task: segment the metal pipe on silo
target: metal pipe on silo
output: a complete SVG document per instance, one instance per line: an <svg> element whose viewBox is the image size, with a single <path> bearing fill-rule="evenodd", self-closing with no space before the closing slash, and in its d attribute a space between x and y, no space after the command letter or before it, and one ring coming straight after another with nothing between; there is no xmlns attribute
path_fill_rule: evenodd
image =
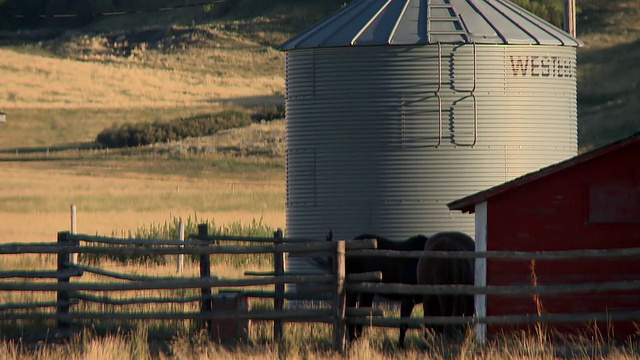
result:
<svg viewBox="0 0 640 360"><path fill-rule="evenodd" d="M564 0L564 30L572 36L576 37L576 0Z"/></svg>

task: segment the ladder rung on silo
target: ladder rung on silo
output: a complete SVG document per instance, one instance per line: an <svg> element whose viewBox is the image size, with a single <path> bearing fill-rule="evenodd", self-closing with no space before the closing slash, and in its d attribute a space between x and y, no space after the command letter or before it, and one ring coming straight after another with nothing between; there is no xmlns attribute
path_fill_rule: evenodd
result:
<svg viewBox="0 0 640 360"><path fill-rule="evenodd" d="M464 26L460 17L455 10L454 6L449 3L442 3L434 4L432 0L428 0L427 9L428 12L427 17L427 31L428 43L432 42L431 35L454 35L466 37L468 41L469 37L468 32L464 30ZM457 23L457 27L463 30L433 30L431 27L431 22L448 22ZM449 17L432 17L431 10L433 9L445 9L449 10L450 14L454 14Z"/></svg>

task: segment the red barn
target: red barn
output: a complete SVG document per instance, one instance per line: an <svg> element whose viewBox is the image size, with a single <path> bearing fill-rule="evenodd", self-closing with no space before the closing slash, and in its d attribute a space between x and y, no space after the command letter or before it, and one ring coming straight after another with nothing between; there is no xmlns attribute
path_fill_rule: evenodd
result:
<svg viewBox="0 0 640 360"><path fill-rule="evenodd" d="M571 250L640 248L640 132L631 137L528 174L503 184L452 202L448 208L476 214L476 247L478 251L564 251ZM640 280L640 258L598 259L566 260L508 261L496 259L479 259L476 264L476 285L551 285L612 282ZM531 295L523 296L476 295L476 308L478 317L527 314L606 313L640 311L640 290L624 291L553 295L540 295L538 301ZM596 323L603 336L623 340L640 333L640 327L631 320L610 323ZM499 331L514 329L504 326L479 326L476 331L481 341ZM555 329L561 332L579 333L587 328L587 324L554 324Z"/></svg>

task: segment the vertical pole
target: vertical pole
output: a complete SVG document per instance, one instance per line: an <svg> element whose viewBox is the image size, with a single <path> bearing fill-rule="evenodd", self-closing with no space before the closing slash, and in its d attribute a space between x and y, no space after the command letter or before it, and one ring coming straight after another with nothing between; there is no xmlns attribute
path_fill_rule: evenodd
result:
<svg viewBox="0 0 640 360"><path fill-rule="evenodd" d="M564 30L572 36L576 37L576 0L564 0Z"/></svg>
<svg viewBox="0 0 640 360"><path fill-rule="evenodd" d="M211 312L212 308L211 287L202 287L201 290L201 313L206 313ZM209 254L200 254L200 274L201 278L210 278L210 258ZM208 224L199 224L198 227L198 239L201 241L207 241L208 233ZM204 320L203 325L204 328L211 333L212 327L212 323L211 319L207 320ZM200 246L208 246L208 244L203 244Z"/></svg>
<svg viewBox="0 0 640 360"><path fill-rule="evenodd" d="M69 315L69 301L70 299L69 292L65 290L58 290L57 295L57 302L56 315ZM57 260L57 271L61 272L69 269L70 252L59 252ZM58 245L71 245L71 242L69 238L69 232L59 232L58 234L57 241ZM57 318L57 326L58 330L68 329L70 326L68 320ZM58 279L58 284L68 284L70 277L62 277Z"/></svg>
<svg viewBox="0 0 640 360"><path fill-rule="evenodd" d="M75 204L72 204L70 209L71 215L70 213L71 219L71 234L77 234L77 209ZM70 263L77 264L78 254L76 253L72 253L70 259Z"/></svg>
<svg viewBox="0 0 640 360"><path fill-rule="evenodd" d="M345 325L346 305L345 276L346 268L345 241L336 241L334 247L335 247L334 252L334 280L333 309L333 349L341 353L344 353L345 347Z"/></svg>
<svg viewBox="0 0 640 360"><path fill-rule="evenodd" d="M279 277L284 275L284 254L280 249L279 245L283 243L283 231L279 228L274 234L274 244L275 248L274 253L274 258L275 276ZM275 284L274 310L279 311L283 309L284 303L284 294L285 284ZM282 320L274 320L274 342L281 342L283 335L283 325Z"/></svg>
<svg viewBox="0 0 640 360"><path fill-rule="evenodd" d="M185 234L184 221L185 220L181 219L180 220L178 228L178 233L179 241L184 242L185 240ZM183 271L184 255L185 254L181 253L177 255L177 271L179 275L182 275ZM180 248L183 249L185 245L180 245Z"/></svg>
<svg viewBox="0 0 640 360"><path fill-rule="evenodd" d="M475 206L475 252L483 252L487 251L487 239L488 229L487 225L488 203L485 201ZM475 258L474 286L487 288L487 258ZM486 307L486 294L475 294L474 298L475 314L476 318L485 319L487 314ZM479 323L474 326L475 339L478 344L485 345L487 341L486 335L487 331L486 323Z"/></svg>

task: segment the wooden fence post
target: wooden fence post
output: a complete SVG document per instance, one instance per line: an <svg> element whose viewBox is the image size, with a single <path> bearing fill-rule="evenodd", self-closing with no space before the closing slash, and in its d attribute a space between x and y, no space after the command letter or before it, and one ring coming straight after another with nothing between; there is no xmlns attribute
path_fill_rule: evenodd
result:
<svg viewBox="0 0 640 360"><path fill-rule="evenodd" d="M201 290L201 313L211 312L212 308L211 287L203 287ZM210 273L211 269L210 264L210 254L200 254L200 275L202 279L206 278L210 278ZM208 224L200 224L198 227L198 239L201 241L206 241L208 236ZM204 328L211 333L212 327L212 319L207 319L209 320L204 320L203 325ZM200 246L208 246L208 244L204 244Z"/></svg>
<svg viewBox="0 0 640 360"><path fill-rule="evenodd" d="M284 303L284 296L285 284L276 284L275 287L274 306L274 310L278 311L283 309ZM274 259L275 275L276 277L284 275L284 253L276 249L274 252ZM274 320L274 341L281 342L283 337L283 325L282 320ZM274 234L274 245L283 244L283 231L279 228Z"/></svg>
<svg viewBox="0 0 640 360"><path fill-rule="evenodd" d="M344 354L345 346L345 326L346 304L345 279L346 267L345 241L335 241L334 258L334 277L333 310L333 348L339 352Z"/></svg>
<svg viewBox="0 0 640 360"><path fill-rule="evenodd" d="M185 234L184 221L185 220L181 219L180 220L178 228L178 233L179 241L184 242L185 240ZM182 253L177 255L177 271L180 276L183 272L184 254ZM184 248L184 244L179 247Z"/></svg>
<svg viewBox="0 0 640 360"><path fill-rule="evenodd" d="M57 290L57 302L56 315L64 315L69 314L69 303L70 299L69 292L65 290L65 291ZM69 269L70 256L70 252L59 252L57 259L57 272L63 272ZM69 232L59 232L58 234L57 241L58 245L71 245L72 243L69 238ZM62 330L70 328L70 323L66 320L58 318L57 321L57 326L58 330ZM58 284L69 283L70 277L60 277L58 280Z"/></svg>

